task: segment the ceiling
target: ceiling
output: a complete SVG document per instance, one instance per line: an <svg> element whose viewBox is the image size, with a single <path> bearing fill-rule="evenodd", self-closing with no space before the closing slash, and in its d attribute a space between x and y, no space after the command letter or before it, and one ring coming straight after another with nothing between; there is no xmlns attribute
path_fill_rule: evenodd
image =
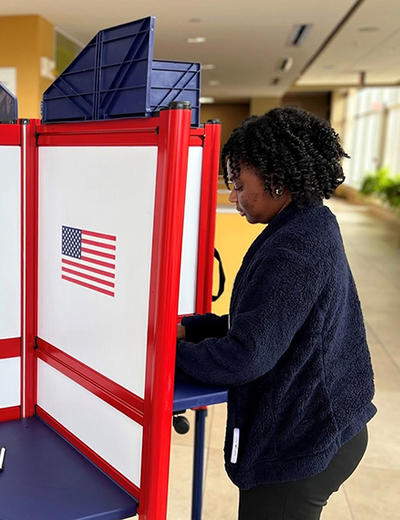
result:
<svg viewBox="0 0 400 520"><path fill-rule="evenodd" d="M359 85L360 72L365 72L365 85L388 85L399 84L400 80L400 0L365 0L343 26L297 82L298 86L309 85Z"/></svg>
<svg viewBox="0 0 400 520"><path fill-rule="evenodd" d="M194 61L216 65L213 70L202 70L202 96L213 96L218 101L246 101L254 97L281 96L294 86L303 90L314 89L325 90L346 85L359 85L360 71L365 71L366 84L397 84L400 80L400 0L203 0L199 2L184 0L82 0L78 2L71 0L0 0L0 15L39 14L85 45L101 29L151 15L156 17L154 58L160 59ZM295 47L289 45L289 38L296 24L311 24L312 28L302 45ZM283 59L293 58L293 65L287 73L279 69ZM187 44L186 37L206 37L206 43Z"/></svg>

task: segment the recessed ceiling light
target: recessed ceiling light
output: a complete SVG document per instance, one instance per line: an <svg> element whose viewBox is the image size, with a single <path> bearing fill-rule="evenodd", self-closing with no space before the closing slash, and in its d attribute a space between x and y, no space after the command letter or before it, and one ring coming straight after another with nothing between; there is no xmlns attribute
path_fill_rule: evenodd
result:
<svg viewBox="0 0 400 520"><path fill-rule="evenodd" d="M285 58L281 63L279 67L281 71L287 72L292 68L294 61L293 57L287 57L289 58Z"/></svg>
<svg viewBox="0 0 400 520"><path fill-rule="evenodd" d="M218 86L220 85L220 81L218 80L210 80L209 82L208 80L208 85L211 86Z"/></svg>
<svg viewBox="0 0 400 520"><path fill-rule="evenodd" d="M215 64L203 64L202 66L202 70L212 70L216 68Z"/></svg>
<svg viewBox="0 0 400 520"><path fill-rule="evenodd" d="M358 29L361 32L376 32L380 30L380 28L379 27L371 26L372 27L366 26L368 27L362 27Z"/></svg>
<svg viewBox="0 0 400 520"><path fill-rule="evenodd" d="M289 37L289 45L294 46L301 46L304 42L311 30L313 26L312 24L302 24L298 25L295 25Z"/></svg>
<svg viewBox="0 0 400 520"><path fill-rule="evenodd" d="M186 38L186 42L190 44L198 44L207 42L205 37L189 37L191 38Z"/></svg>
<svg viewBox="0 0 400 520"><path fill-rule="evenodd" d="M212 97L200 97L199 101L200 101L201 104L211 104L215 102L215 99Z"/></svg>

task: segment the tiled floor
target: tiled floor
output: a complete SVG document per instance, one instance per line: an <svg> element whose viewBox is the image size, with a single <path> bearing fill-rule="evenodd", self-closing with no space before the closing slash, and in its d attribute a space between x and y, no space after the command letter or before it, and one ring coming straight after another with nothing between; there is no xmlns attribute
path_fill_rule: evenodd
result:
<svg viewBox="0 0 400 520"><path fill-rule="evenodd" d="M322 515L322 520L400 520L400 227L371 215L366 207L352 205L339 199L332 199L328 204L339 220L349 260L358 288L363 308L376 380L376 402L379 412L369 425L370 440L367 453L355 473L330 500ZM237 516L238 491L224 473L222 451L225 426L225 405L210 407L207 424L203 520L235 520ZM214 312L221 313L226 312L229 299L230 287L243 255L249 244L260 231L261 227L250 226L235 213L217 213L217 246L225 260L228 282L226 294L214 307ZM192 449L193 438L192 432L182 437L173 432L168 520L190 520ZM193 417L193 413L188 411L188 417Z"/></svg>

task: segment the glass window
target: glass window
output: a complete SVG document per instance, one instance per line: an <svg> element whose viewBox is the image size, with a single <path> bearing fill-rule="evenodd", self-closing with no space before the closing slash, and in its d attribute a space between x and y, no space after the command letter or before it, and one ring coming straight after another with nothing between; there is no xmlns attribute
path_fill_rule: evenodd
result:
<svg viewBox="0 0 400 520"><path fill-rule="evenodd" d="M399 108L391 109L388 114L386 138L384 146L384 154L383 165L389 168L391 174L395 175L400 173L400 145L399 147L400 139L400 106Z"/></svg>
<svg viewBox="0 0 400 520"><path fill-rule="evenodd" d="M359 189L366 174L377 170L380 165L387 167L393 175L400 173L400 87L386 87L384 88L363 88L355 92L350 92L346 101L343 143L345 149L351 157L351 161L344 161L343 165L348 184ZM385 142L381 143L384 137Z"/></svg>

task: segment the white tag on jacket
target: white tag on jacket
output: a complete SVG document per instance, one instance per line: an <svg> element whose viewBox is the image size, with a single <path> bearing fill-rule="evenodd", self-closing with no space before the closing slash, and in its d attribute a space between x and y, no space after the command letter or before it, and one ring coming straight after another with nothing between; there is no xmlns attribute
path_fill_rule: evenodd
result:
<svg viewBox="0 0 400 520"><path fill-rule="evenodd" d="M239 443L240 432L239 428L234 428L233 433L233 440L231 457L230 462L234 464L237 462L238 455Z"/></svg>

